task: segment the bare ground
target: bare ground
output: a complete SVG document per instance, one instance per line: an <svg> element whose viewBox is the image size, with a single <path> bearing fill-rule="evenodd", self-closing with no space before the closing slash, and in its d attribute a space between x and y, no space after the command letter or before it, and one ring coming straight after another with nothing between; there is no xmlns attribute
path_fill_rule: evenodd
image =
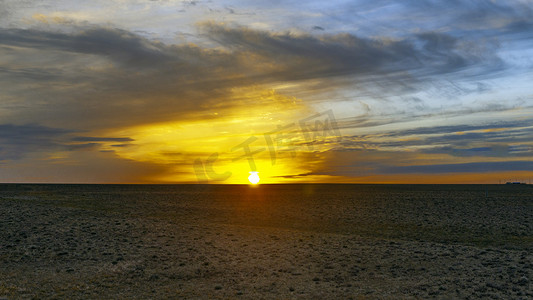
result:
<svg viewBox="0 0 533 300"><path fill-rule="evenodd" d="M527 299L533 297L532 281L533 263L533 191L532 187L482 186L376 186L330 185L268 186L253 188L246 186L156 186L0 185L0 299L103 298L303 299L344 298L348 299L449 298Z"/></svg>

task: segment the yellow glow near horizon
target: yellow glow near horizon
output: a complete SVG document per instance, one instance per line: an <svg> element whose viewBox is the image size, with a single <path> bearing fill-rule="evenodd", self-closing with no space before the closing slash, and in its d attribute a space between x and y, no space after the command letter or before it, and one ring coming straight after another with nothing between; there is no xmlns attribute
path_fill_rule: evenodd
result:
<svg viewBox="0 0 533 300"><path fill-rule="evenodd" d="M125 147L110 148L120 157L131 160L166 165L172 171L155 180L166 182L193 182L205 179L212 183L244 184L249 183L248 174L256 168L261 172L261 183L279 183L292 181L289 176L311 171L288 151L276 151L276 159L272 160L270 148L264 134L291 124L293 129L298 129L297 121L313 113L297 99L281 95L271 90L264 90L256 88L234 90L235 97L229 101L229 107L211 107L200 115L188 116L188 120L161 123L123 129L109 134L115 136L128 136L136 141ZM250 164L246 157L242 157L245 153L242 148L234 149L252 136L255 140L249 144L250 151L258 153L253 156L255 167ZM212 178L219 178L219 181L211 182ZM306 152L307 147L301 147Z"/></svg>

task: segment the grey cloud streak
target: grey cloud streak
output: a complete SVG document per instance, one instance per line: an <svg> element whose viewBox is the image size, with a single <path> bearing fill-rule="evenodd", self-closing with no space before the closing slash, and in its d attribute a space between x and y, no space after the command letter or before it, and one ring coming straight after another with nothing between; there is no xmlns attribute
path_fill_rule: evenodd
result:
<svg viewBox="0 0 533 300"><path fill-rule="evenodd" d="M474 125L456 125L414 128L403 130L388 131L376 134L351 136L345 136L339 146L345 150L352 149L365 149L377 151L392 151L403 152L397 148L410 150L418 153L435 154L440 153L458 157L533 157L533 135L532 130L533 122L532 118L514 121L498 121L486 124Z"/></svg>
<svg viewBox="0 0 533 300"><path fill-rule="evenodd" d="M45 153L59 151L67 151L92 150L100 148L102 142L124 143L113 146L124 146L128 143L134 141L133 139L120 137L96 137L72 136L76 131L58 128L53 128L35 124L16 125L14 124L0 124L0 161L24 159L28 154L35 153Z"/></svg>
<svg viewBox="0 0 533 300"><path fill-rule="evenodd" d="M455 72L469 66L483 62L490 61L493 69L496 62L497 67L501 67L499 59L490 53L484 53L479 57L480 53L469 53L458 47L457 39L446 34L434 32L428 32L415 35L408 39L401 40L373 39L362 38L349 34L325 35L316 36L307 34L273 33L253 30L241 27L224 27L208 22L201 27L211 39L236 52L250 53L262 59L279 65L282 70L274 75L283 76L285 80L313 79L319 78L326 79L337 76L382 75L390 73L415 71L419 73L414 74L434 74ZM282 71L284 75L279 75Z"/></svg>
<svg viewBox="0 0 533 300"><path fill-rule="evenodd" d="M488 172L520 171L531 171L533 168L533 161L502 161L500 162L478 162L472 163L450 164L420 165L408 166L386 167L379 170L381 174L397 174L414 173L427 174L450 173L465 173Z"/></svg>
<svg viewBox="0 0 533 300"><path fill-rule="evenodd" d="M487 61L456 47L456 39L445 34L430 32L414 36L410 39L395 41L364 39L350 34L322 35L275 33L253 30L242 27L228 27L212 23L203 23L199 28L211 40L220 43L225 49L202 48L192 45L169 45L149 40L125 30L98 27L69 33L49 32L36 30L0 29L0 45L7 47L20 47L31 52L19 54L21 61L28 55L42 57L43 63L39 68L26 68L7 64L0 67L0 77L5 78L6 88L31 105L38 98L56 111L43 114L37 106L33 112L15 111L16 117L29 118L40 124L39 115L46 115L46 120L60 120L53 126L70 127L79 124L85 128L102 128L170 120L184 116L188 112L206 109L212 101L224 102L231 88L282 81L323 80L326 85L340 77L353 77L347 84L369 81L365 76L374 76L372 80L395 80L386 85L424 80L425 76L461 71L471 66L478 67ZM32 82L40 83L32 90L15 90L19 85ZM92 62L108 66L104 69L90 68ZM59 60L68 70L49 62ZM493 57L489 68L493 68L497 57Z"/></svg>
<svg viewBox="0 0 533 300"><path fill-rule="evenodd" d="M13 160L22 158L28 153L46 150L47 151L58 149L62 146L61 140L70 131L63 129L50 128L33 124L25 125L0 124L0 161L5 160Z"/></svg>
<svg viewBox="0 0 533 300"><path fill-rule="evenodd" d="M116 60L123 60L130 63L141 64L145 62L155 63L164 59L164 55L158 48L156 43L147 41L134 34L124 30L99 28L86 30L75 34L58 33L34 30L12 29L5 29L0 31L0 39L3 44L14 46L29 48L37 48L43 50L56 50L110 56Z"/></svg>

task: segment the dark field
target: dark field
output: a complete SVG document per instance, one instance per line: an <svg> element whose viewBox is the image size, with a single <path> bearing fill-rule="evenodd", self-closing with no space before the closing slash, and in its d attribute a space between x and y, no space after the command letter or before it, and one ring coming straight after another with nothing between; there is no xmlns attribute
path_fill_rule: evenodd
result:
<svg viewBox="0 0 533 300"><path fill-rule="evenodd" d="M247 299L338 298L370 299L379 298L478 298L527 299L533 297L533 186L479 185L263 185L259 187L218 185L0 185L0 299L37 298L237 298Z"/></svg>

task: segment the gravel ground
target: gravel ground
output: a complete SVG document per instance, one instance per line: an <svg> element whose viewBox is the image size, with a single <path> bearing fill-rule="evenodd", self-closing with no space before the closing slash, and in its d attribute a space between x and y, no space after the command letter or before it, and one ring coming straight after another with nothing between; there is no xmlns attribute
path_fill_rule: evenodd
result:
<svg viewBox="0 0 533 300"><path fill-rule="evenodd" d="M269 299L313 299L336 298L355 299L440 298L533 299L533 188L529 186L449 186L295 185L249 186L123 185L0 185L0 299L95 298L131 299L136 298Z"/></svg>

